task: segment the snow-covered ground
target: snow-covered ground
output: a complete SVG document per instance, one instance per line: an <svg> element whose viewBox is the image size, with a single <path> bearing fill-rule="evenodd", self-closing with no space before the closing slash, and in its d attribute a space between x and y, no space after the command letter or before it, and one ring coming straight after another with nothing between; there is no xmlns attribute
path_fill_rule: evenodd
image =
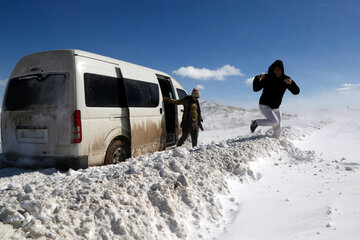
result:
<svg viewBox="0 0 360 240"><path fill-rule="evenodd" d="M117 165L93 167L84 170L60 172L55 169L29 170L10 168L0 168L0 239L22 239L26 237L57 239L244 239L357 239L360 232L360 177L358 169L360 162L360 123L354 120L360 118L360 111L345 111L336 114L326 111L300 116L284 114L282 138L278 139L271 138L267 128L259 128L254 135L249 133L249 120L260 117L259 111L218 105L214 103L202 102L205 131L200 133L198 147L190 148L188 143L183 147L138 157Z"/></svg>
<svg viewBox="0 0 360 240"><path fill-rule="evenodd" d="M303 149L312 149L314 157L300 161L291 161L283 156L261 159L255 163L250 164L250 168L262 176L256 183L248 185L240 185L233 181L230 182L231 194L241 203L238 216L226 230L220 239L239 239L239 235L243 239L268 239L268 236L275 236L270 239L359 239L360 215L360 208L359 204L360 198L360 176L358 170L360 162L359 154L360 138L359 132L360 124L353 121L353 117L360 117L359 113L354 114L345 111L346 118L337 117L315 131L301 139L293 141L294 145Z"/></svg>

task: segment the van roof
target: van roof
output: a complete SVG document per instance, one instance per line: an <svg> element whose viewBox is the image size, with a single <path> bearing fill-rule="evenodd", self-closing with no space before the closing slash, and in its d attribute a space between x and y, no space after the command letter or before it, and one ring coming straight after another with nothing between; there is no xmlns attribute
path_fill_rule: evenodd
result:
<svg viewBox="0 0 360 240"><path fill-rule="evenodd" d="M170 75L166 73L152 68L146 67L140 65L125 61L116 59L93 53L81 50L75 49L68 49L74 52L74 55L76 55L88 57L93 58L104 61L109 62L116 64L119 62L130 64L136 66L154 71L157 73L162 75L171 77L179 86L181 86L179 82L171 76Z"/></svg>
<svg viewBox="0 0 360 240"><path fill-rule="evenodd" d="M28 55L23 57L22 59L26 59L32 55L54 52L70 52L74 55L76 55L95 59L115 64L119 64L123 63L132 65L141 68L153 71L157 74L170 77L181 87L180 83L168 74L164 72L154 69L146 67L136 64L121 60L116 59L114 58L108 57L101 55L85 51L76 49L60 49L58 50L52 50L39 52L31 54Z"/></svg>
<svg viewBox="0 0 360 240"><path fill-rule="evenodd" d="M162 75L171 77L170 75L166 73L152 68L146 67L140 65L125 61L97 54L81 50L75 49L68 49L73 51L75 56L76 55L83 56L100 60L112 63L117 64L120 62L130 64L139 67L148 69L156 72Z"/></svg>

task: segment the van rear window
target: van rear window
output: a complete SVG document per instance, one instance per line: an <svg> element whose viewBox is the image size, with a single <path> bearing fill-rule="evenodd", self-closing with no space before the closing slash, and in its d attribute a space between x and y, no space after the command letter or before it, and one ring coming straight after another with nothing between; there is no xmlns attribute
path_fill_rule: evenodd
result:
<svg viewBox="0 0 360 240"><path fill-rule="evenodd" d="M57 108L69 106L69 89L70 87L69 74L65 73L42 73L34 75L15 78L9 80L5 101L5 106L7 110L23 110L38 109Z"/></svg>
<svg viewBox="0 0 360 240"><path fill-rule="evenodd" d="M107 76L100 75L94 74L86 73L84 74L85 88L85 101L87 107L126 107L126 97L121 79Z"/></svg>

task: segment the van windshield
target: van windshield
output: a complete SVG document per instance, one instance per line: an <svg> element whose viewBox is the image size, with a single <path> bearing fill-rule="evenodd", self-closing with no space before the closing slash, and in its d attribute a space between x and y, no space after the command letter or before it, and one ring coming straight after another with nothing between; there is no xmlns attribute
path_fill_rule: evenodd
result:
<svg viewBox="0 0 360 240"><path fill-rule="evenodd" d="M69 73L42 73L40 74L32 75L14 78L9 81L5 102L5 106L7 110L26 110L35 109L58 108L68 106L69 102Z"/></svg>

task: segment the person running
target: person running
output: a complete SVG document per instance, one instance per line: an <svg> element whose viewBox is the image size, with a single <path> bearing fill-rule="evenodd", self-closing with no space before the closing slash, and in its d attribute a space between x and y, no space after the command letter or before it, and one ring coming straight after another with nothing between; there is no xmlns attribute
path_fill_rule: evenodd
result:
<svg viewBox="0 0 360 240"><path fill-rule="evenodd" d="M198 132L199 127L201 127L201 123L203 120L201 116L201 111L198 99L200 98L200 91L197 89L193 89L191 96L187 95L182 100L176 100L165 97L164 100L173 104L180 105L184 105L184 110L182 118L181 126L182 130L182 135L177 144L177 146L182 146L189 134L191 135L192 145L193 147L197 146Z"/></svg>
<svg viewBox="0 0 360 240"><path fill-rule="evenodd" d="M268 69L268 74L261 74L255 77L253 83L253 90L257 92L263 89L262 94L259 101L259 109L266 119L257 119L252 121L250 127L251 132L254 133L254 132L258 126L270 126L274 129L273 137L279 138L281 133L281 129L280 125L282 117L281 112L279 108L282 102L283 95L287 89L294 95L299 95L300 90L296 83L288 76L284 74L284 66L282 60L276 60Z"/></svg>

